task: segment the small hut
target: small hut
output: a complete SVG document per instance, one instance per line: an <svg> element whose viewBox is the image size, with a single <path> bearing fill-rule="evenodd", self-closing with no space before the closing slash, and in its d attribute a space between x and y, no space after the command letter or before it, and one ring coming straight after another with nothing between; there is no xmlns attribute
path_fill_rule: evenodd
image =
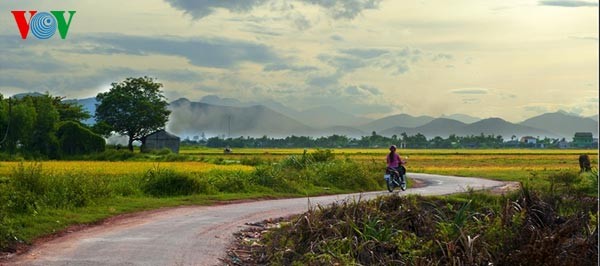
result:
<svg viewBox="0 0 600 266"><path fill-rule="evenodd" d="M180 143L180 139L179 137L169 133L164 130L159 130L145 137L145 142L142 148L142 152L148 152L154 150L159 150L165 148L169 148L172 152L177 153L179 152Z"/></svg>

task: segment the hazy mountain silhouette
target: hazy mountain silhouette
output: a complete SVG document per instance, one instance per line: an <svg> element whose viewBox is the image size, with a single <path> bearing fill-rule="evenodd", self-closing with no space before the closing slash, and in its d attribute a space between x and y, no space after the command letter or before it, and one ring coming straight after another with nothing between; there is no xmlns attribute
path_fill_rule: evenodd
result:
<svg viewBox="0 0 600 266"><path fill-rule="evenodd" d="M573 137L576 132L592 132L594 136L598 136L598 121L591 118L586 118L574 115L559 111L554 113L547 113L528 119L518 124L541 129L552 132L564 137Z"/></svg>
<svg viewBox="0 0 600 266"><path fill-rule="evenodd" d="M445 137L451 134L462 135L478 135L482 133L488 135L501 135L508 140L513 135L520 137L524 135L572 138L575 132L591 132L598 137L598 116L582 117L561 111L539 115L517 124L511 123L499 118L491 118L469 123L463 122L479 118L458 114L450 115L438 119L428 116L413 116L405 114L393 115L365 123L360 126L347 126L351 124L360 124L363 118L344 113L330 107L320 107L300 112L275 101L265 101L264 105L245 103L233 98L220 98L216 96L206 96L201 101L205 104L191 102L184 98L171 103L174 114L169 122L168 128L178 135L196 135L202 132L212 135L227 135L229 130L229 117L231 117L231 136L245 135L258 136L266 135L271 136L303 135L310 136L319 136L336 134L357 137L368 135L373 131L386 136L399 135L404 132L410 135L421 133L428 137L440 136ZM92 116L95 112L96 99L94 97L67 101L75 101L83 106ZM19 98L27 95L38 96L44 94L34 93L22 93L11 97ZM96 121L92 118L84 122L91 125ZM453 116L457 119L448 119Z"/></svg>
<svg viewBox="0 0 600 266"><path fill-rule="evenodd" d="M381 134L385 136L390 136L395 135L399 136L403 133L410 135L414 135L420 133L424 135L429 138L437 136L446 137L452 134L461 135L465 134L464 128L467 124L456 120L444 118L439 118L433 120L426 124L418 127L413 128L401 127L396 127L388 129L381 131Z"/></svg>
<svg viewBox="0 0 600 266"><path fill-rule="evenodd" d="M404 114L399 114L385 117L368 123L361 126L360 127L363 131L370 132L374 131L378 132L384 130L396 127L409 128L413 128L421 126L430 122L436 118L428 116L423 116L415 117L410 115Z"/></svg>
<svg viewBox="0 0 600 266"><path fill-rule="evenodd" d="M511 123L500 118L489 118L467 125L465 128L467 134L472 135L478 135L483 133L485 135L492 135L492 134L496 136L500 135L506 139L510 139L512 135L519 137L529 135L536 137L538 136L542 137L558 137L557 135L551 132L544 130L536 128L523 125L515 124Z"/></svg>
<svg viewBox="0 0 600 266"><path fill-rule="evenodd" d="M360 117L345 113L334 108L329 106L322 106L320 107L313 108L299 112L298 116L297 118L305 123L314 127L326 128L333 126L355 126L373 121L370 119Z"/></svg>
<svg viewBox="0 0 600 266"><path fill-rule="evenodd" d="M463 114L453 114L451 115L443 115L439 118L446 118L455 120L468 124L476 122L482 120L481 118L471 116Z"/></svg>
<svg viewBox="0 0 600 266"><path fill-rule="evenodd" d="M296 120L283 115L268 108L260 105L248 107L238 107L214 105L198 102L191 102L184 98L171 103L169 108L172 112L167 127L170 132L181 135L198 135L202 132L208 135L222 135L235 137L240 136L261 136L266 135L276 137L281 137L291 135L310 135L314 134L314 130Z"/></svg>
<svg viewBox="0 0 600 266"><path fill-rule="evenodd" d="M31 92L27 93L23 93L15 94L11 97L17 99L21 99L27 96L37 97L42 96L46 95L38 92Z"/></svg>
<svg viewBox="0 0 600 266"><path fill-rule="evenodd" d="M276 101L270 100L255 102L244 102L231 98L221 98L215 95L209 95L203 97L200 102L216 105L239 107L248 107L257 105L261 105L287 116L295 119L307 125L318 128L328 128L332 126L354 126L372 121L371 119L360 117L340 111L333 107L329 106L322 106L300 111L290 108Z"/></svg>
<svg viewBox="0 0 600 266"><path fill-rule="evenodd" d="M82 106L83 110L87 111L90 115L91 116L89 119L82 121L84 123L88 125L92 125L96 123L94 118L96 107L97 102L95 97L92 98L76 99L63 100L66 102L70 102L78 104Z"/></svg>
<svg viewBox="0 0 600 266"><path fill-rule="evenodd" d="M334 126L327 128L319 129L315 132L318 132L318 136L330 136L335 134L337 135L341 135L349 137L358 138L362 137L363 136L368 135L371 133L367 133L359 129L353 127L343 126Z"/></svg>
<svg viewBox="0 0 600 266"><path fill-rule="evenodd" d="M510 139L511 135L522 136L528 135L537 136L543 136L554 137L554 134L540 129L514 124L499 118L490 118L478 121L474 123L468 124L452 119L442 118L438 118L422 126L414 128L398 127L387 129L382 131L381 134L385 136L399 135L404 132L409 135L413 135L420 133L429 138L437 136L443 137L447 137L452 134L460 136L474 135L478 135L482 134L487 135L500 135L505 139Z"/></svg>

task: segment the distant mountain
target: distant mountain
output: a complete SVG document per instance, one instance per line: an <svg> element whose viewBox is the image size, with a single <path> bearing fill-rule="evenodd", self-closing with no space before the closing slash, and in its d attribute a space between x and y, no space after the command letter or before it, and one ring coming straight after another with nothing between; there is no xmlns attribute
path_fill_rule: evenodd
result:
<svg viewBox="0 0 600 266"><path fill-rule="evenodd" d="M517 136L564 137L570 140L576 132L591 132L598 137L598 116L583 117L562 111L544 114L530 118L517 124L511 123L499 118L481 119L463 114L455 114L436 118L429 116L414 116L402 114L385 117L374 121L369 119L342 112L332 107L325 106L299 111L272 100L267 100L260 102L245 102L232 98L222 98L212 95L203 97L200 102L192 102L183 98L171 103L169 108L173 111L167 128L177 134L194 135L204 132L208 135L227 135L229 131L232 136L259 136L266 135L275 137L292 135L319 136L336 134L357 137L368 135L374 130L379 134L389 136L404 133L411 135L421 133L429 138L437 136L446 137L451 134L462 135L501 135L508 140L513 135ZM93 98L64 100L78 103L93 116L97 101ZM13 99L28 96L43 96L44 94L34 92L12 95ZM83 122L90 125L96 122L91 118Z"/></svg>
<svg viewBox="0 0 600 266"><path fill-rule="evenodd" d="M320 129L317 131L320 137L321 136L330 136L335 134L337 135L341 135L354 138L360 138L360 137L368 135L367 133L361 130L357 129L353 127L341 126L335 126L333 127Z"/></svg>
<svg viewBox="0 0 600 266"><path fill-rule="evenodd" d="M169 108L172 112L167 127L170 132L181 135L197 135L203 132L208 135L223 135L235 137L242 136L252 136L259 137L265 135L276 137L280 137L292 135L314 135L316 130L303 124L296 120L274 111L264 106L237 107L214 105L198 102L192 102L183 98L171 103Z"/></svg>
<svg viewBox="0 0 600 266"><path fill-rule="evenodd" d="M208 95L203 97L200 101L201 103L205 103L213 105L231 106L234 107L247 107L252 105L247 105L236 99L232 98L220 98L219 96L213 95Z"/></svg>
<svg viewBox="0 0 600 266"><path fill-rule="evenodd" d="M38 92L30 92L28 93L21 93L13 95L12 98L19 99L21 99L27 96L37 97L42 96L46 95Z"/></svg>
<svg viewBox="0 0 600 266"><path fill-rule="evenodd" d="M356 116L342 112L330 106L322 106L299 112L296 118L306 124L310 125L314 127L325 128L333 126L354 126L370 122L373 120L365 118Z"/></svg>
<svg viewBox="0 0 600 266"><path fill-rule="evenodd" d="M518 137L527 136L529 135L535 137L558 137L557 135L551 132L544 130L524 125L516 124L511 123L500 118L489 118L467 125L465 128L466 133L470 135L478 135L483 133L485 135L501 135L505 139L510 139L514 135Z"/></svg>
<svg viewBox="0 0 600 266"><path fill-rule="evenodd" d="M428 116L424 116L414 117L410 115L404 114L399 114L385 117L368 123L361 126L360 125L360 129L366 132L370 132L374 131L378 132L384 130L396 127L411 128L419 127L432 121L435 118Z"/></svg>
<svg viewBox="0 0 600 266"><path fill-rule="evenodd" d="M470 124L481 120L481 118L471 116L463 114L452 114L452 115L445 116L447 115L443 115L439 118L446 118L451 119L462 122L466 124Z"/></svg>
<svg viewBox="0 0 600 266"><path fill-rule="evenodd" d="M429 138L437 136L446 137L452 134L461 135L465 135L464 126L465 128L466 124L459 121L454 120L445 118L439 118L433 120L426 124L415 128L397 127L392 128L381 131L381 135L388 136L396 135L399 136L403 133L410 135L414 135L420 133L424 135Z"/></svg>
<svg viewBox="0 0 600 266"><path fill-rule="evenodd" d="M591 118L586 118L562 112L556 112L554 113L547 113L528 119L518 124L522 125L537 128L551 132L552 132L561 137L572 138L576 132L592 132L594 136L598 136L598 121L594 120Z"/></svg>
<svg viewBox="0 0 600 266"><path fill-rule="evenodd" d="M342 112L331 106L324 106L312 108L302 111L298 111L288 107L276 101L270 100L249 102L245 102L232 98L221 98L215 95L209 95L203 97L200 102L209 104L236 107L247 107L261 105L301 122L312 127L321 128L328 128L332 126L354 126L366 123L372 121L371 119L365 118Z"/></svg>
<svg viewBox="0 0 600 266"><path fill-rule="evenodd" d="M95 115L96 106L97 102L95 97L91 97L93 98L75 99L67 99L63 101L68 102L72 102L81 105L85 111L87 111L92 117L82 122L88 125L92 125L95 124L95 120L93 116Z"/></svg>
<svg viewBox="0 0 600 266"><path fill-rule="evenodd" d="M483 133L485 135L500 135L505 139L509 139L513 135L519 137L528 135L544 137L544 136L555 137L552 133L535 128L513 124L502 119L498 118L491 118L478 121L474 123L468 124L455 120L443 118L432 120L432 121L420 127L412 128L397 127L383 130L381 134L385 136L399 135L404 132L409 135L413 135L420 133L424 135L428 138L432 138L438 136L445 138L452 134L460 136L475 135L479 135Z"/></svg>

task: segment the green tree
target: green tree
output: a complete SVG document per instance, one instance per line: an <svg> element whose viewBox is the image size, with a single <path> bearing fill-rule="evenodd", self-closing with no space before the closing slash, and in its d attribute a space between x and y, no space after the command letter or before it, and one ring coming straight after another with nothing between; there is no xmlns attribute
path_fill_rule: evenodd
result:
<svg viewBox="0 0 600 266"><path fill-rule="evenodd" d="M95 116L98 123L104 123L110 126L110 130L129 137L128 146L129 150L133 152L133 142L137 140L145 144L145 136L159 129L164 128L169 116L170 112L167 108L168 104L161 90L162 84L149 77L142 77L138 78L128 78L124 81L119 83L113 83L109 92L103 93L99 93L96 98L100 104L97 107Z"/></svg>
<svg viewBox="0 0 600 266"><path fill-rule="evenodd" d="M59 97L52 97L53 104L57 110L61 121L70 121L81 122L84 120L91 118L91 116L88 111L85 110L82 105L78 104L76 101L72 100L64 101L65 97L57 96Z"/></svg>
<svg viewBox="0 0 600 266"><path fill-rule="evenodd" d="M10 116L8 119L9 123L7 137L5 145L6 149L10 154L14 154L19 146L29 147L31 142L32 136L36 122L37 113L35 108L31 99L24 99L18 102L13 100Z"/></svg>
<svg viewBox="0 0 600 266"><path fill-rule="evenodd" d="M27 151L32 152L36 154L49 156L53 158L57 157L58 155L59 144L55 134L56 130L56 125L60 120L59 112L57 110L52 97L48 95L44 95L42 96L26 96L24 99L26 100L30 98L36 111L36 120L32 135L32 140L29 146L25 146Z"/></svg>

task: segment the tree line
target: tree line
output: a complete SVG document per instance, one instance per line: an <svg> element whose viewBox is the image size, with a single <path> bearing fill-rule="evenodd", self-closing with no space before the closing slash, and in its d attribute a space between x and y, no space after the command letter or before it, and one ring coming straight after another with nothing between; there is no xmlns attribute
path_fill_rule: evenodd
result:
<svg viewBox="0 0 600 266"><path fill-rule="evenodd" d="M290 136L283 138L271 138L264 136L259 138L249 137L228 138L216 137L212 137L205 140L194 140L186 139L182 141L182 144L191 146L198 145L214 148L222 148L226 147L237 148L350 148L370 148L387 147L392 144L405 148L416 149L428 149L475 148L514 148L518 147L527 148L532 148L536 145L517 142L513 136L510 141L505 141L503 137L499 135L486 135L482 134L478 135L463 136L451 135L445 139L439 136L429 139L422 134L408 135L404 132L399 136L395 135L388 137L372 132L371 135L358 138L353 138L341 135L335 135L318 137L296 136ZM545 139L538 143L547 143L543 147L551 148L557 140Z"/></svg>
<svg viewBox="0 0 600 266"><path fill-rule="evenodd" d="M17 98L6 98L0 94L0 151L9 155L20 154L28 157L57 159L65 156L96 152L102 152L105 148L105 140L82 122L92 116L81 107L73 102L64 101L64 97L56 97L49 94L39 95L27 95Z"/></svg>

